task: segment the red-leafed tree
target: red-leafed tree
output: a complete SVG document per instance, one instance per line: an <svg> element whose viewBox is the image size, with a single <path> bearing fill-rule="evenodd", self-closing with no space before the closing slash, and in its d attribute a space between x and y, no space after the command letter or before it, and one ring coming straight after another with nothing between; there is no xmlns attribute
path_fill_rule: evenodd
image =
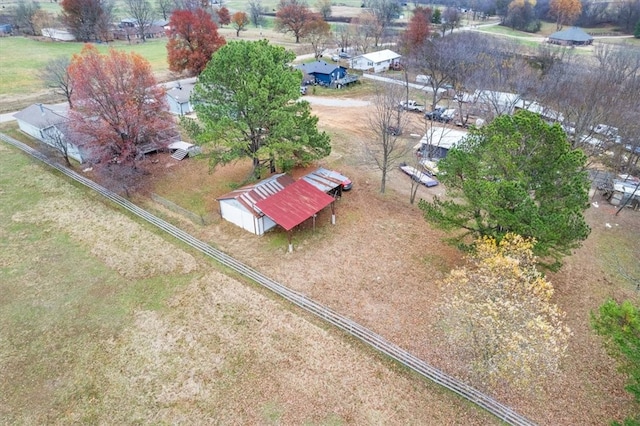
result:
<svg viewBox="0 0 640 426"><path fill-rule="evenodd" d="M240 32L245 30L250 22L248 15L244 12L238 12L234 13L231 18L231 22L233 27L236 31L236 36L239 37Z"/></svg>
<svg viewBox="0 0 640 426"><path fill-rule="evenodd" d="M299 43L300 38L306 36L306 26L309 21L313 19L313 14L307 6L307 5L298 0L281 0L276 13L275 25L277 30L284 33L293 33L296 39L296 43Z"/></svg>
<svg viewBox="0 0 640 426"><path fill-rule="evenodd" d="M221 26L230 24L231 20L229 9L224 6L218 9L217 9L216 13L218 17L218 21Z"/></svg>
<svg viewBox="0 0 640 426"><path fill-rule="evenodd" d="M406 30L403 34L403 43L408 50L411 50L422 45L428 38L431 32L431 28L432 10L429 8L424 8L419 6L414 9L413 14L409 22Z"/></svg>
<svg viewBox="0 0 640 426"><path fill-rule="evenodd" d="M173 120L168 115L164 89L158 85L152 73L150 65L146 60L136 53L127 53L112 49L106 54L101 54L93 45L86 45L80 53L73 56L69 69L69 73L74 89L72 96L74 109L70 111L71 125L74 131L86 140L93 160L99 160L102 165L122 165L122 169L135 169L142 148L149 146L163 148L176 134Z"/></svg>
<svg viewBox="0 0 640 426"><path fill-rule="evenodd" d="M169 66L171 71L178 72L186 71L194 76L200 74L216 51L227 42L218 33L218 29L208 13L200 8L195 10L177 10L171 15L170 24L170 29L168 33L169 40L167 44Z"/></svg>

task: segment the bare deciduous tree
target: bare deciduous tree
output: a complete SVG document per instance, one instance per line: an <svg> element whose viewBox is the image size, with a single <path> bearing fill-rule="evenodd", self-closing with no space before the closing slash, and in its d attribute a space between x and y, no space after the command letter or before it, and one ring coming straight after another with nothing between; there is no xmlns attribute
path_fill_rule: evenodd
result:
<svg viewBox="0 0 640 426"><path fill-rule="evenodd" d="M174 8L175 4L173 0L157 0L157 10L160 15L161 15L163 20L168 20Z"/></svg>
<svg viewBox="0 0 640 426"><path fill-rule="evenodd" d="M304 32L303 41L307 42L310 44L314 54L314 58L316 59L320 58L327 47L332 37L330 26L322 17L320 14L313 14L313 18L306 25Z"/></svg>
<svg viewBox="0 0 640 426"><path fill-rule="evenodd" d="M247 6L248 4L248 9L251 22L255 27L261 26L264 20L263 14L267 11L267 7L263 5L261 0L249 0Z"/></svg>
<svg viewBox="0 0 640 426"><path fill-rule="evenodd" d="M372 47L378 46L384 33L384 27L373 14L367 12L363 12L355 19L356 31L355 38L354 40L358 50L363 53L367 53Z"/></svg>
<svg viewBox="0 0 640 426"><path fill-rule="evenodd" d="M71 99L73 91L72 81L69 75L68 68L71 61L69 57L62 56L50 60L45 67L38 72L38 76L48 87L53 89L56 94L65 96L70 108L74 108Z"/></svg>
<svg viewBox="0 0 640 426"><path fill-rule="evenodd" d="M25 34L32 35L38 35L38 30L36 26L35 19L36 14L41 7L38 2L30 1L20 0L15 11L15 21L20 31Z"/></svg>
<svg viewBox="0 0 640 426"><path fill-rule="evenodd" d="M148 30L152 25L155 14L154 10L148 0L125 0L126 8L131 17L136 21L135 24L139 37L143 42L146 41L146 35Z"/></svg>
<svg viewBox="0 0 640 426"><path fill-rule="evenodd" d="M347 51L351 45L354 40L354 35L352 26L348 24L340 24L335 27L334 35L336 43L341 51Z"/></svg>
<svg viewBox="0 0 640 426"><path fill-rule="evenodd" d="M317 7L318 11L326 22L331 15L332 13L332 7L331 0L318 0L316 7Z"/></svg>
<svg viewBox="0 0 640 426"><path fill-rule="evenodd" d="M403 86L394 84L384 84L376 87L374 103L374 110L369 117L369 122L372 134L371 141L365 145L365 150L374 161L378 169L382 172L381 179L380 192L384 193L386 189L387 176L390 169L396 165L401 158L405 157L409 149L400 136L408 121L407 113L399 106L405 95Z"/></svg>

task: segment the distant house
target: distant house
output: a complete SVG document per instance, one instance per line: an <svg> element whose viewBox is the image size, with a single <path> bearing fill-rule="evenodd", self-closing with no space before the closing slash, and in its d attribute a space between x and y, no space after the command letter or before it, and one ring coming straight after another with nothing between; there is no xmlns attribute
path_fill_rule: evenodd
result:
<svg viewBox="0 0 640 426"><path fill-rule="evenodd" d="M60 107L41 104L34 104L13 115L18 123L20 130L38 140L59 150L58 144L65 143L69 157L81 163L88 159L82 149L82 145L74 141L79 138L74 138L71 130L68 125L68 106Z"/></svg>
<svg viewBox="0 0 640 426"><path fill-rule="evenodd" d="M351 68L366 71L371 70L375 73L382 72L390 69L390 68L399 64L400 55L390 50L387 49L376 52L369 53L357 56L351 59Z"/></svg>
<svg viewBox="0 0 640 426"><path fill-rule="evenodd" d="M140 37L138 30L138 20L131 18L123 18L113 31L113 38L117 40L126 40L130 41L139 39ZM144 39L160 38L165 36L168 23L165 19L157 21L149 22L145 27Z"/></svg>
<svg viewBox="0 0 640 426"><path fill-rule="evenodd" d="M558 122L561 123L564 121L564 117L562 113L549 108L535 101L527 101L521 98L514 106L515 111L523 109L537 114L546 121L552 123Z"/></svg>
<svg viewBox="0 0 640 426"><path fill-rule="evenodd" d="M173 82L166 86L166 97L169 107L170 113L182 116L193 112L193 107L190 101L191 95L195 86L196 81L195 77L190 79L181 80Z"/></svg>
<svg viewBox="0 0 640 426"><path fill-rule="evenodd" d="M573 27L568 29L553 33L548 37L548 42L553 44L573 46L587 45L591 45L594 38L581 29L577 27Z"/></svg>
<svg viewBox="0 0 640 426"><path fill-rule="evenodd" d="M419 143L414 146L414 149L418 157L429 159L440 159L446 157L449 150L455 146L468 135L467 131L453 129L437 126L432 126L422 138Z"/></svg>
<svg viewBox="0 0 640 426"><path fill-rule="evenodd" d="M220 206L220 211L222 218L244 229L257 235L262 235L267 231L276 226L276 222L264 214L255 204L281 191L286 187L294 183L294 179L290 176L283 173L277 174L254 184L248 185L228 193L217 198Z"/></svg>
<svg viewBox="0 0 640 426"><path fill-rule="evenodd" d="M349 75L346 68L335 64L330 64L322 60L318 60L313 62L305 63L296 66L296 68L303 72L303 84L317 84L329 87L340 88L357 81L357 76Z"/></svg>
<svg viewBox="0 0 640 426"><path fill-rule="evenodd" d="M52 40L63 41L75 41L76 37L72 33L66 29L46 28L42 28L41 32L43 36L51 38Z"/></svg>

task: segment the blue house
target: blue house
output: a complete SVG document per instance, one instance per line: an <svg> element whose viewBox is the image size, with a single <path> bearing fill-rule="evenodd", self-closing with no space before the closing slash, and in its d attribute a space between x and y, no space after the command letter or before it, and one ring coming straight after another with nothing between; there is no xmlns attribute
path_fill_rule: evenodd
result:
<svg viewBox="0 0 640 426"><path fill-rule="evenodd" d="M346 68L335 64L330 64L321 60L316 60L318 61L298 65L295 67L303 72L303 85L316 84L329 87L341 88L353 82L357 81L357 76L348 74Z"/></svg>

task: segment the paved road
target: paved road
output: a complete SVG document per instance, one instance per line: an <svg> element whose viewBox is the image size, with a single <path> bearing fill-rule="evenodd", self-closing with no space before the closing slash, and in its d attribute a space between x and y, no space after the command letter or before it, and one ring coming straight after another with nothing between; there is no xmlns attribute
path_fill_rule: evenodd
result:
<svg viewBox="0 0 640 426"><path fill-rule="evenodd" d="M11 113L0 114L0 124L12 121L13 121L16 119L12 116L17 112L9 112Z"/></svg>
<svg viewBox="0 0 640 426"><path fill-rule="evenodd" d="M363 73L362 77L368 79L390 83L405 86L407 83L403 80L399 80L382 76L380 75ZM433 88L428 85L412 83L408 83L409 87L427 92L433 92ZM445 93L447 89L439 88L437 93Z"/></svg>

